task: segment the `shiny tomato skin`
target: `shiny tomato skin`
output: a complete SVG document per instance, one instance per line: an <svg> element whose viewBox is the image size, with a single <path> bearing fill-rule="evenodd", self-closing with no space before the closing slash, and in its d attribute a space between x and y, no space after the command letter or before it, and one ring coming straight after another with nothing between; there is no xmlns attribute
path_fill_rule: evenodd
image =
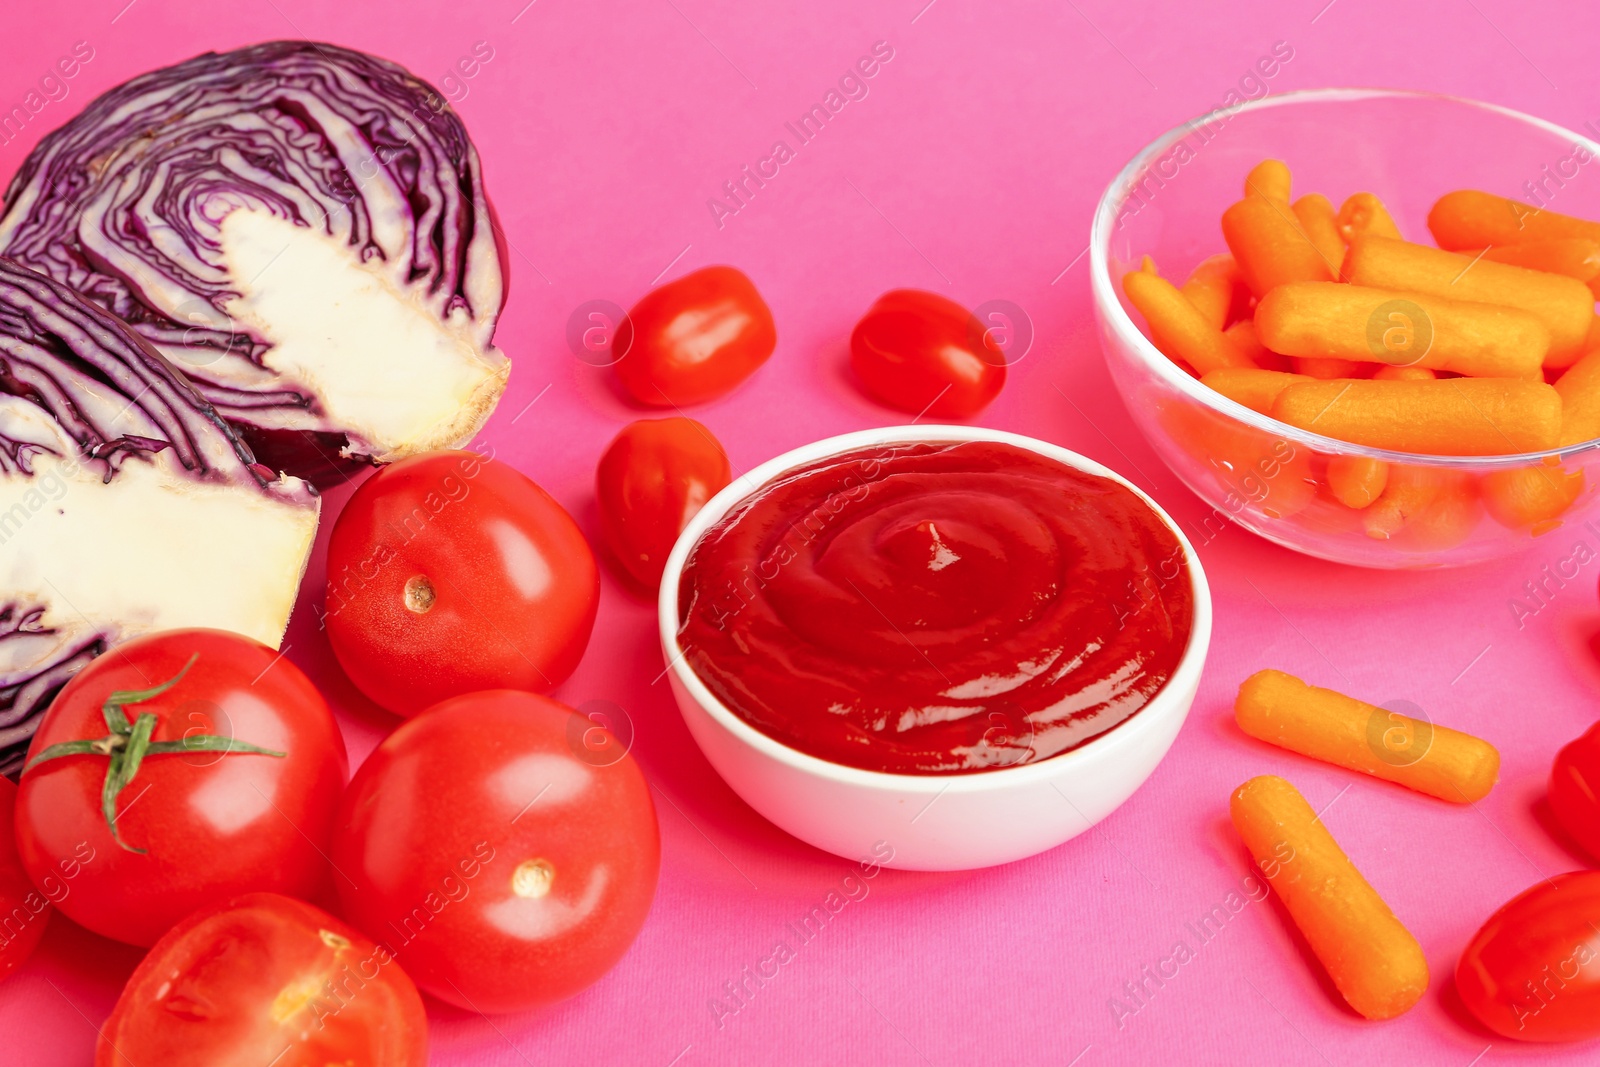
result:
<svg viewBox="0 0 1600 1067"><path fill-rule="evenodd" d="M597 501L604 542L633 581L653 592L658 588L666 560L681 531L708 500L729 483L731 472L727 456L719 442L697 421L682 417L637 421L624 428L606 449L597 467Z"/></svg>
<svg viewBox="0 0 1600 1067"><path fill-rule="evenodd" d="M17 799L16 834L22 862L37 886L52 878L66 887L55 907L83 927L115 939L146 947L195 909L247 892L268 891L310 897L325 889L334 810L346 779L348 762L341 734L323 697L305 675L279 653L247 637L219 630L190 629L159 632L116 646L87 665L52 702L29 749L30 759L58 742L103 738L107 733L101 705L113 691L142 690L174 677L193 654L199 656L180 683L159 697L124 709L130 719L145 711L157 715L154 741L180 740L187 734L219 734L287 754L282 758L256 753L191 752L148 755L118 800L121 841L146 853L130 852L113 839L102 813L101 794L109 759L88 753L51 760L23 771Z"/></svg>
<svg viewBox="0 0 1600 1067"><path fill-rule="evenodd" d="M17 788L8 778L0 777L0 980L7 978L31 956L44 932L53 912L48 896L32 883L17 853L14 829L14 816ZM54 872L43 884L50 896L58 893L63 884L59 872Z"/></svg>
<svg viewBox="0 0 1600 1067"><path fill-rule="evenodd" d="M317 907L275 893L255 893L194 913L167 932L130 976L97 1042L95 1067L415 1067L427 1064L427 1026L424 1005L416 988L387 950Z"/></svg>
<svg viewBox="0 0 1600 1067"><path fill-rule="evenodd" d="M1559 751L1553 764L1549 790L1549 799L1556 818L1566 832L1596 860L1600 862L1600 724L1597 724Z"/></svg>
<svg viewBox="0 0 1600 1067"><path fill-rule="evenodd" d="M869 396L897 410L936 417L959 418L972 417L994 400L1006 382L1005 358L974 315L964 307L938 294L917 290L893 290L880 297L857 324L851 336L851 365Z"/></svg>
<svg viewBox="0 0 1600 1067"><path fill-rule="evenodd" d="M705 402L726 394L745 380L773 354L777 339L773 315L751 280L736 268L711 265L649 291L630 311L613 338L613 351L620 354L615 366L621 384L634 401L650 407L684 406Z"/></svg>
<svg viewBox="0 0 1600 1067"><path fill-rule="evenodd" d="M334 652L354 684L371 699L394 713L410 716L447 697L488 688L514 688L541 693L557 686L573 672L587 647L598 605L599 575L593 552L572 517L538 485L511 466L465 451L440 451L403 459L376 472L350 497L330 538L325 622ZM416 581L431 592L418 598Z"/></svg>
<svg viewBox="0 0 1600 1067"><path fill-rule="evenodd" d="M487 691L449 700L398 727L359 768L341 804L332 862L350 879L338 879L343 913L354 925L391 945L399 962L425 992L468 1010L493 1013L523 1010L571 995L595 981L621 958L641 928L650 907L659 871L659 832L649 788L634 759L616 746L586 746L595 724L549 698L516 691Z"/></svg>
<svg viewBox="0 0 1600 1067"><path fill-rule="evenodd" d="M1524 892L1499 909L1476 934L1461 957L1456 973L1457 987L1468 1010L1489 1029L1505 1037L1534 1042L1565 1042L1600 1036L1600 916L1600 871L1582 871L1559 875Z"/></svg>

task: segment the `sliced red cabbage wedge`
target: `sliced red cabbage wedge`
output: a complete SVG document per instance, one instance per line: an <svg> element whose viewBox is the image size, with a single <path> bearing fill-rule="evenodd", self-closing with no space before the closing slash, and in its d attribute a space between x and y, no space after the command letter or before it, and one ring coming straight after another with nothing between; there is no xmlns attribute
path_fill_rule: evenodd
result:
<svg viewBox="0 0 1600 1067"><path fill-rule="evenodd" d="M391 62L327 44L280 41L194 59L135 78L101 96L32 151L7 191L0 223L0 252L81 292L125 320L183 370L265 463L326 484L341 467L467 443L490 415L505 385L510 362L490 341L504 293L504 274L476 153L459 118L434 89Z"/></svg>
<svg viewBox="0 0 1600 1067"><path fill-rule="evenodd" d="M314 539L320 499L308 483L259 466L232 428L171 364L115 317L51 279L0 258L0 774L16 771L44 707L71 675L117 642L161 628L204 626L233 630L274 646L281 640Z"/></svg>

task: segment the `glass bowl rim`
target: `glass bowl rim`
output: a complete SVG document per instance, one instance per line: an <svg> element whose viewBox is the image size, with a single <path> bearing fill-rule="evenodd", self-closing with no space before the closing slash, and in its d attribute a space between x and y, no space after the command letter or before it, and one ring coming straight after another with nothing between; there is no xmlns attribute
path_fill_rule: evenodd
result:
<svg viewBox="0 0 1600 1067"><path fill-rule="evenodd" d="M1575 455L1595 449L1600 438L1545 451L1484 456L1450 456L1394 451L1356 444L1304 430L1271 418L1228 398L1203 385L1155 347L1123 307L1111 277L1108 253L1115 221L1134 187L1133 179L1159 155L1196 128L1223 115L1231 119L1241 113L1302 104L1348 102L1373 99L1424 100L1496 113L1567 141L1600 157L1600 143L1558 124L1507 107L1452 95L1413 90L1370 88L1325 88L1286 91L1229 108L1216 108L1167 130L1144 147L1114 176L1097 203L1091 227L1089 252L1092 299L1101 319L1124 345L1128 346L1158 378L1201 405L1254 428L1324 454L1360 456L1393 463L1444 468L1517 468L1554 459L1562 462Z"/></svg>

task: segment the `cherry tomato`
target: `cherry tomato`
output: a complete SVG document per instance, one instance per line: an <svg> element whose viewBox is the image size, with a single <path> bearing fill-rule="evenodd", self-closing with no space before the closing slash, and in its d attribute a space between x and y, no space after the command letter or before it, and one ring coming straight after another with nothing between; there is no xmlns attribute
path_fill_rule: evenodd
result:
<svg viewBox="0 0 1600 1067"><path fill-rule="evenodd" d="M427 1063L427 1023L420 993L389 952L327 913L303 902L271 893L257 893L190 915L161 938L131 975L97 1043L95 1067L414 1067Z"/></svg>
<svg viewBox="0 0 1600 1067"><path fill-rule="evenodd" d="M588 643L598 605L599 579L593 553L573 519L544 490L512 467L467 451L442 451L407 458L378 471L353 494L335 525L329 545L326 623L332 647L351 680L371 699L394 713L411 716L444 698L491 687L547 691L566 679L576 667Z"/></svg>
<svg viewBox="0 0 1600 1067"><path fill-rule="evenodd" d="M852 367L869 395L890 407L916 414L960 418L973 416L995 399L1006 382L1006 358L985 327L966 308L938 294L916 290L891 290L878 299L854 328L851 340Z"/></svg>
<svg viewBox="0 0 1600 1067"><path fill-rule="evenodd" d="M17 854L14 830L14 816L17 788L8 778L0 777L0 981L9 976L31 956L44 932L53 911L46 895L32 883ZM53 872L41 884L54 895L64 883L58 873Z"/></svg>
<svg viewBox="0 0 1600 1067"><path fill-rule="evenodd" d="M630 311L613 338L613 352L622 353L615 365L622 386L639 404L661 407L697 404L722 396L744 381L770 357L777 343L773 315L748 277L731 266L706 267L648 292Z"/></svg>
<svg viewBox="0 0 1600 1067"><path fill-rule="evenodd" d="M471 1011L514 1012L570 995L595 981L620 959L636 936L651 905L659 868L659 831L647 783L634 760L617 744L593 744L596 725L555 701L521 691L486 691L448 700L397 728L359 768L341 804L332 862L349 878L338 879L343 912L356 926L388 944L422 990Z"/></svg>
<svg viewBox="0 0 1600 1067"><path fill-rule="evenodd" d="M658 588L666 560L679 534L705 503L731 480L730 464L720 444L703 425L692 419L675 417L656 420L639 420L625 427L605 450L597 469L597 496L602 533L607 546L632 579L654 592Z"/></svg>
<svg viewBox="0 0 1600 1067"><path fill-rule="evenodd" d="M153 634L122 644L89 663L54 699L33 739L17 796L16 830L20 858L36 885L65 884L55 907L80 924L106 937L148 946L188 913L241 893L262 890L308 897L325 888L333 814L348 771L343 739L322 696L301 671L275 651L242 635L191 628ZM112 818L107 819L101 799L111 793ZM107 778L126 778L120 789L107 789Z"/></svg>
<svg viewBox="0 0 1600 1067"><path fill-rule="evenodd" d="M1456 982L1465 1005L1487 1028L1505 1037L1538 1042L1561 1042L1600 1036L1600 906L1600 870L1562 874L1522 893L1496 912L1470 942L1457 967Z"/></svg>
<svg viewBox="0 0 1600 1067"><path fill-rule="evenodd" d="M1600 724L1597 724L1559 751L1554 762L1549 787L1549 799L1556 818L1567 833L1593 857L1600 861Z"/></svg>

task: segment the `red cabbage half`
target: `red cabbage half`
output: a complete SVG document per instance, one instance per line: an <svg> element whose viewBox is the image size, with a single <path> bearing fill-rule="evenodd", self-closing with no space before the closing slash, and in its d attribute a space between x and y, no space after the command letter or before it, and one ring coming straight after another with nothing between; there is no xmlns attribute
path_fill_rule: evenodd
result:
<svg viewBox="0 0 1600 1067"><path fill-rule="evenodd" d="M230 426L172 365L119 320L52 279L0 258L0 774L17 770L43 708L71 675L114 643L154 630L185 626L208 626L238 631L275 647L280 642L314 538L320 500L309 484L262 468Z"/></svg>
<svg viewBox="0 0 1600 1067"><path fill-rule="evenodd" d="M466 444L487 419L504 388L510 364L490 342L503 295L503 272L477 156L461 122L437 91L393 63L335 46L302 41L280 41L197 58L137 77L109 91L36 146L10 185L0 220L0 252L77 290L124 319L183 370L266 463L324 483L338 466Z"/></svg>

